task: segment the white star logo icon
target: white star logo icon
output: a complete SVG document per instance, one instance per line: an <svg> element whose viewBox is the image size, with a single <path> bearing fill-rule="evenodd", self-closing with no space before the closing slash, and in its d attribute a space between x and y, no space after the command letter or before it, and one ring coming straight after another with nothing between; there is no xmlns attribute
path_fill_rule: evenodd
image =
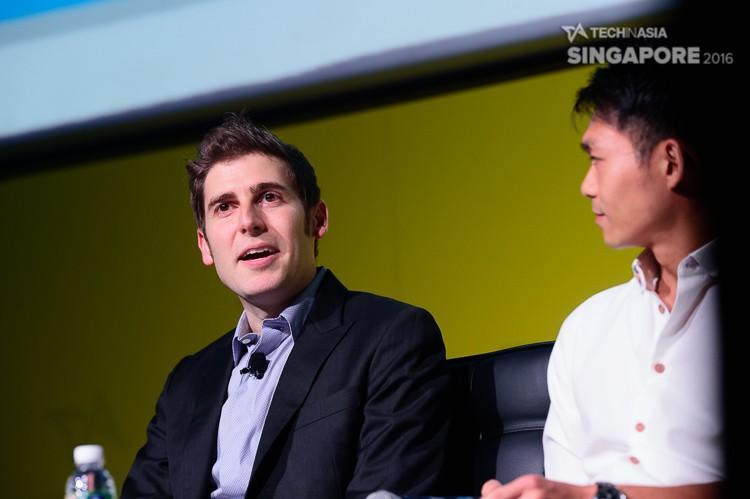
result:
<svg viewBox="0 0 750 499"><path fill-rule="evenodd" d="M578 35L582 36L582 37L587 39L589 38L585 30L580 22L575 26L562 26L561 28L566 32L569 42L572 43Z"/></svg>

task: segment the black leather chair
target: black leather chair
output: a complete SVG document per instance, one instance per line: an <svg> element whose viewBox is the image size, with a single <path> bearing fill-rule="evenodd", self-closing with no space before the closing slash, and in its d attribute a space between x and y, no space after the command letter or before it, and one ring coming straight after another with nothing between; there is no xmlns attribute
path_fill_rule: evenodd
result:
<svg viewBox="0 0 750 499"><path fill-rule="evenodd" d="M443 485L445 495L479 494L482 485L487 479L496 478L504 483L527 473L543 474L542 433L549 406L546 378L547 367L553 343L547 342L517 347L481 355L448 360L452 382L453 422L449 443Z"/></svg>

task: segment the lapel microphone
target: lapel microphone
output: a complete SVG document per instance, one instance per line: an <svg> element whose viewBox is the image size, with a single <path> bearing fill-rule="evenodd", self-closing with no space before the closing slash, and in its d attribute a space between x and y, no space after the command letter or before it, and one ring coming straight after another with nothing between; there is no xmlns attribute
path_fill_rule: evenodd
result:
<svg viewBox="0 0 750 499"><path fill-rule="evenodd" d="M257 378L258 379L262 379L268 367L269 362L266 358L264 353L255 351L251 356L246 367L240 370L240 374L244 375L248 373Z"/></svg>

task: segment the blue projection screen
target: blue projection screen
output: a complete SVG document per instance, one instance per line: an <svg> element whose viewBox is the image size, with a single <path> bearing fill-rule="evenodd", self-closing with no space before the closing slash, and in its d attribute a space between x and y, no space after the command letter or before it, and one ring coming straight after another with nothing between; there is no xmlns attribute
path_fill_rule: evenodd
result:
<svg viewBox="0 0 750 499"><path fill-rule="evenodd" d="M145 116L212 103L223 96L258 97L439 59L550 37L565 41L562 25L574 23L612 23L654 13L669 7L664 1L602 1L586 0L525 2L504 0L457 2L430 0L355 2L344 0L276 0L272 2L241 0L113 0L59 1L6 2L0 5L0 100L0 146L35 134L111 120L127 114Z"/></svg>

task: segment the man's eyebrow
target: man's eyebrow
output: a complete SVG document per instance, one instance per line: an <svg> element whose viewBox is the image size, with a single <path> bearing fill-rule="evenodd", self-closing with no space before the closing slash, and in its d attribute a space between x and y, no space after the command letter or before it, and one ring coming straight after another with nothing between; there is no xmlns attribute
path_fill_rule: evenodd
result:
<svg viewBox="0 0 750 499"><path fill-rule="evenodd" d="M236 200L236 196L232 192L228 192L211 198L207 206L209 209L218 204L224 203Z"/></svg>
<svg viewBox="0 0 750 499"><path fill-rule="evenodd" d="M268 190L278 190L286 192L289 192L289 188L282 184L275 182L262 182L250 187L251 194L256 194ZM236 201L237 198L235 194L231 192L226 192L210 199L208 203L207 208L209 209L218 204L234 201Z"/></svg>
<svg viewBox="0 0 750 499"><path fill-rule="evenodd" d="M279 190L289 192L289 189L285 185L275 182L262 182L250 187L250 191L254 194L264 191L269 190Z"/></svg>
<svg viewBox="0 0 750 499"><path fill-rule="evenodd" d="M581 142L580 146L582 150L588 154L590 154L591 150L591 146L589 142Z"/></svg>

